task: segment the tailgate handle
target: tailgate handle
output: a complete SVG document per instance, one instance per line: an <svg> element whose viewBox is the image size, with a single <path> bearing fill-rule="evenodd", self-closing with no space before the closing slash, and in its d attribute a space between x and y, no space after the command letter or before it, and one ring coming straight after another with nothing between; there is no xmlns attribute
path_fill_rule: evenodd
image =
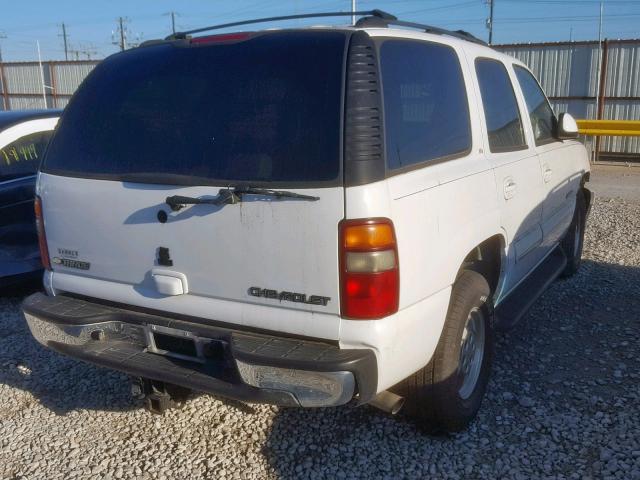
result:
<svg viewBox="0 0 640 480"><path fill-rule="evenodd" d="M157 291L163 295L172 296L180 295L188 293L188 285L186 276L179 272L157 269L152 269L151 274Z"/></svg>

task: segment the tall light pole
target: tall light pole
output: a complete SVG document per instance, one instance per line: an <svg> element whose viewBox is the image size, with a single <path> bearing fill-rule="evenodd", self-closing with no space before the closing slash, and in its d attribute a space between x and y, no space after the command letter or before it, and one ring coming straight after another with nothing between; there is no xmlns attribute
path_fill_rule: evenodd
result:
<svg viewBox="0 0 640 480"><path fill-rule="evenodd" d="M352 16L351 14L352 25L355 25L356 20L355 19L356 4L356 0L351 0L351 8Z"/></svg>
<svg viewBox="0 0 640 480"><path fill-rule="evenodd" d="M38 59L40 74L42 89L42 94L45 110L47 107L46 88L43 69L41 53L39 41L38 39L36 42L37 49Z"/></svg>

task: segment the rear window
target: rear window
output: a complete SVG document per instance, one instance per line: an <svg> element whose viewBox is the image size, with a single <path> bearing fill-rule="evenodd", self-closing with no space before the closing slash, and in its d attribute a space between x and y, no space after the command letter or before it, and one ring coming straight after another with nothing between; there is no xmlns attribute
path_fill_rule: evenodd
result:
<svg viewBox="0 0 640 480"><path fill-rule="evenodd" d="M49 173L85 177L174 184L259 184L332 183L339 179L341 114L345 33L326 32L289 32L265 34L241 42L182 46L167 44L138 49L113 56L101 63L85 81L68 106L48 152L43 170Z"/></svg>

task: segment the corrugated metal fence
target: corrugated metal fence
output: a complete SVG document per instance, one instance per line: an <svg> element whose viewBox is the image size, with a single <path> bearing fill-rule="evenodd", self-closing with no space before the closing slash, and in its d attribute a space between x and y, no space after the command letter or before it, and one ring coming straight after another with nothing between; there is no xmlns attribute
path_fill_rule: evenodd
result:
<svg viewBox="0 0 640 480"><path fill-rule="evenodd" d="M640 120L640 40L605 40L600 48L598 41L503 45L496 45L494 48L519 59L529 66L540 81L557 113L562 112L570 112L574 117L585 119ZM587 146L611 157L640 157L640 137L602 137L601 141L591 138L584 139Z"/></svg>
<svg viewBox="0 0 640 480"><path fill-rule="evenodd" d="M520 59L529 66L541 82L557 112L569 112L576 118L597 119L640 120L640 40L605 40L601 47L597 41L502 45L494 45L496 49ZM11 63L0 63L0 109L51 108L66 106L69 98L84 78L98 62L94 61L73 61L69 62L43 62L42 70L37 62ZM602 137L602 140L585 137L585 142L590 149L610 154L640 158L640 137Z"/></svg>
<svg viewBox="0 0 640 480"><path fill-rule="evenodd" d="M63 108L82 81L99 61L54 62L43 62L41 68L39 62L0 63L0 110L34 109L49 108Z"/></svg>

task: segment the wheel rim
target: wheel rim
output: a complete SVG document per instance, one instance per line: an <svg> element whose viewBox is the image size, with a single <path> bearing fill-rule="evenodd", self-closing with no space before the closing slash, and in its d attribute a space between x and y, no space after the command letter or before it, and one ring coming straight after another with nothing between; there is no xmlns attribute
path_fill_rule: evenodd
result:
<svg viewBox="0 0 640 480"><path fill-rule="evenodd" d="M460 398L466 399L470 397L475 389L481 370L484 356L485 340L485 321L484 316L480 308L476 307L470 312L466 322L461 341L460 359L458 371L462 378L462 382L459 391Z"/></svg>

